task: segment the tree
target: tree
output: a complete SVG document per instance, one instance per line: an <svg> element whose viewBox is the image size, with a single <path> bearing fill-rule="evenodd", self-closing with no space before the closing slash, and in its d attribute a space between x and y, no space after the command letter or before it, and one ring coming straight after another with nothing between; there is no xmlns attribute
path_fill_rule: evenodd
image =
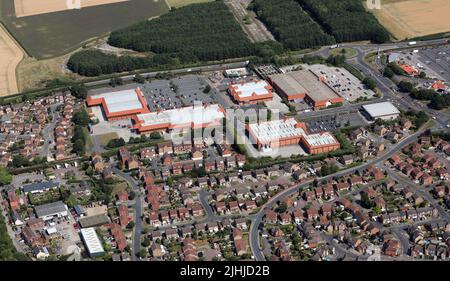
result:
<svg viewBox="0 0 450 281"><path fill-rule="evenodd" d="M286 211L288 207L286 203L287 202L280 202L279 206L277 207L275 211L278 213L282 213L286 212Z"/></svg>
<svg viewBox="0 0 450 281"><path fill-rule="evenodd" d="M123 146L126 144L125 140L122 138L113 138L115 139L111 139L107 144L107 147L110 148L115 148Z"/></svg>
<svg viewBox="0 0 450 281"><path fill-rule="evenodd" d="M367 88L371 90L375 90L376 88L376 82L371 78L367 77L365 78L364 78L362 82Z"/></svg>
<svg viewBox="0 0 450 281"><path fill-rule="evenodd" d="M398 87L401 92L410 92L414 89L414 85L410 82L403 80L398 83Z"/></svg>
<svg viewBox="0 0 450 281"><path fill-rule="evenodd" d="M75 85L71 87L70 86L70 90L71 94L77 98L81 99L85 99L87 95L88 89L87 91L87 87L83 84L78 84L80 85Z"/></svg>
<svg viewBox="0 0 450 281"><path fill-rule="evenodd" d="M110 79L110 85L111 87L115 87L118 86L123 85L123 81L121 77L114 77Z"/></svg>
<svg viewBox="0 0 450 281"><path fill-rule="evenodd" d="M145 79L142 75L138 73L138 74L135 75L133 79L134 82L138 83L143 84L145 83Z"/></svg>
<svg viewBox="0 0 450 281"><path fill-rule="evenodd" d="M78 139L74 142L73 147L73 151L78 155L84 155L85 153L85 143L82 139Z"/></svg>
<svg viewBox="0 0 450 281"><path fill-rule="evenodd" d="M363 207L368 209L373 207L373 203L370 199L366 192L363 192L361 195L361 204Z"/></svg>
<svg viewBox="0 0 450 281"><path fill-rule="evenodd" d="M208 85L206 85L203 91L203 93L207 94L208 93L211 91L211 87L208 83Z"/></svg>
<svg viewBox="0 0 450 281"><path fill-rule="evenodd" d="M383 74L385 77L392 78L394 75L394 73L391 67L386 66L384 70Z"/></svg>
<svg viewBox="0 0 450 281"><path fill-rule="evenodd" d="M17 168L21 167L25 167L30 165L30 161L25 156L18 154L20 155L15 155L13 158L12 165Z"/></svg>
<svg viewBox="0 0 450 281"><path fill-rule="evenodd" d="M157 140L162 138L161 134L158 132L152 132L150 135L150 139Z"/></svg>
<svg viewBox="0 0 450 281"><path fill-rule="evenodd" d="M134 221L130 221L127 225L126 228L131 229L133 229L135 226L135 222Z"/></svg>
<svg viewBox="0 0 450 281"><path fill-rule="evenodd" d="M421 71L419 74L419 78L423 78L422 79L426 78L427 75L426 74L424 71Z"/></svg>
<svg viewBox="0 0 450 281"><path fill-rule="evenodd" d="M146 258L147 256L147 250L144 248L140 250L139 253L139 257L142 258Z"/></svg>
<svg viewBox="0 0 450 281"><path fill-rule="evenodd" d="M147 237L146 236L142 242L142 246L145 247L149 247L151 243L150 239Z"/></svg>
<svg viewBox="0 0 450 281"><path fill-rule="evenodd" d="M86 110L84 108L74 114L72 118L72 121L77 125L83 126L87 126L89 124L90 120L89 116Z"/></svg>
<svg viewBox="0 0 450 281"><path fill-rule="evenodd" d="M2 167L0 167L0 186L2 186L10 184L12 181L12 175L8 172L6 168Z"/></svg>

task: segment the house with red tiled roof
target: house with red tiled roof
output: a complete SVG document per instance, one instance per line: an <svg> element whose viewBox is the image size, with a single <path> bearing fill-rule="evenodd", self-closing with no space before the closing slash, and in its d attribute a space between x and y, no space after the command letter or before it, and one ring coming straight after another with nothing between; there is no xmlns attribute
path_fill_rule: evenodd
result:
<svg viewBox="0 0 450 281"><path fill-rule="evenodd" d="M122 204L118 206L119 220L120 225L123 227L127 226L128 224L131 220L129 216L128 207L125 205Z"/></svg>

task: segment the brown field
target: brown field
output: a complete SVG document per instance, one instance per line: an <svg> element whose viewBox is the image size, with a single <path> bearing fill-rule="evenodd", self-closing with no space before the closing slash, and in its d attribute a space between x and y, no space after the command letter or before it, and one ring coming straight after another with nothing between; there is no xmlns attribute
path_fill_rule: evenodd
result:
<svg viewBox="0 0 450 281"><path fill-rule="evenodd" d="M8 33L5 30L1 24L0 26L0 96L3 96L16 93L18 92L18 87L16 77L16 68L18 64L19 64L23 57L23 53L21 49Z"/></svg>
<svg viewBox="0 0 450 281"><path fill-rule="evenodd" d="M382 8L379 10L371 10L382 24L398 39L413 38L433 34L441 33L450 31L450 20L448 20L450 9L450 0L389 0L387 1L382 1Z"/></svg>
<svg viewBox="0 0 450 281"><path fill-rule="evenodd" d="M69 7L67 3L72 3L72 8L79 1L81 8L122 2L130 0L38 0L14 0L15 9L16 17L22 17L48 13L73 9Z"/></svg>

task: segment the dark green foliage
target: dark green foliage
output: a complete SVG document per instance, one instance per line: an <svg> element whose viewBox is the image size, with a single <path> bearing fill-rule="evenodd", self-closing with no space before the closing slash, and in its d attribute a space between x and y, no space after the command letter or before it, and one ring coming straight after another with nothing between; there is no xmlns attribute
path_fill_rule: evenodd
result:
<svg viewBox="0 0 450 281"><path fill-rule="evenodd" d="M371 78L365 77L367 78L364 78L362 82L367 88L371 90L375 90L376 88L376 82Z"/></svg>
<svg viewBox="0 0 450 281"><path fill-rule="evenodd" d="M310 17L295 0L280 0L276 1L268 0L255 0L253 3L252 8L269 29L277 40L281 42L284 46L286 48L293 50L316 47L333 43L334 41L332 37L324 33L320 26L315 22Z"/></svg>
<svg viewBox="0 0 450 281"><path fill-rule="evenodd" d="M114 77L110 79L110 83L109 83L111 87L114 87L118 86L123 85L123 81L121 77Z"/></svg>
<svg viewBox="0 0 450 281"><path fill-rule="evenodd" d="M404 70L396 63L394 62L392 62L387 65L387 68L390 68L394 74L399 75L404 75L406 74Z"/></svg>
<svg viewBox="0 0 450 281"><path fill-rule="evenodd" d="M134 82L138 83L143 84L145 83L145 79L142 75L138 73L138 74L135 75L133 79Z"/></svg>
<svg viewBox="0 0 450 281"><path fill-rule="evenodd" d="M4 167L0 167L0 186L6 185L10 184L12 180L12 176Z"/></svg>
<svg viewBox="0 0 450 281"><path fill-rule="evenodd" d="M77 155L81 156L85 154L85 147L87 139L86 133L84 130L83 126L76 123L78 125L76 125L74 130L74 134L72 138L73 148L73 153L74 151Z"/></svg>
<svg viewBox="0 0 450 281"><path fill-rule="evenodd" d="M72 120L74 123L75 124L83 126L87 126L89 124L90 120L89 116L86 110L83 107L83 109L77 112L73 115Z"/></svg>
<svg viewBox="0 0 450 281"><path fill-rule="evenodd" d="M329 34L333 35L337 42L347 42L365 40L370 40L376 43L383 43L389 40L389 34L384 27L380 25L374 16L369 12L365 10L361 0L341 0L337 1L323 0L297 0L322 26Z"/></svg>
<svg viewBox="0 0 450 281"><path fill-rule="evenodd" d="M75 85L71 87L70 86L70 90L71 94L77 98L82 99L86 98L87 94L87 89L85 85L83 84L79 84L81 85Z"/></svg>
<svg viewBox="0 0 450 281"><path fill-rule="evenodd" d="M115 148L123 146L126 144L125 140L122 138L114 138L116 139L112 139L108 142L107 147L110 148Z"/></svg>
<svg viewBox="0 0 450 281"><path fill-rule="evenodd" d="M7 230L3 215L1 215L0 218L0 261L29 261L29 259L25 254L17 252L17 251L14 246L8 233Z"/></svg>
<svg viewBox="0 0 450 281"><path fill-rule="evenodd" d="M397 86L398 86L399 90L402 92L410 92L414 89L414 85L410 82L402 80L402 81L399 82Z"/></svg>
<svg viewBox="0 0 450 281"><path fill-rule="evenodd" d="M413 110L406 112L405 116L406 115L413 123L415 128L418 129L430 119L430 117L423 111L416 111Z"/></svg>
<svg viewBox="0 0 450 281"><path fill-rule="evenodd" d="M17 168L21 167L25 167L30 166L31 163L30 162L28 158L20 154L18 154L13 157L12 163L13 167Z"/></svg>
<svg viewBox="0 0 450 281"><path fill-rule="evenodd" d="M327 59L327 63L328 63L334 66L339 67L343 66L345 63L346 58L345 55L330 55Z"/></svg>
<svg viewBox="0 0 450 281"><path fill-rule="evenodd" d="M188 57L192 60L198 60L205 61L248 56L252 54L253 47L230 11L226 5L221 1L191 5L173 10L167 14L150 21L145 21L117 31L112 32L108 41L113 46L135 50L141 52L152 52L160 54L179 54L180 57Z"/></svg>
<svg viewBox="0 0 450 281"><path fill-rule="evenodd" d="M325 176L336 173L339 169L336 165L332 164L325 164L321 166L320 174L322 177Z"/></svg>
<svg viewBox="0 0 450 281"><path fill-rule="evenodd" d="M386 66L384 70L383 74L385 77L392 78L394 75L394 73L391 67L387 66Z"/></svg>

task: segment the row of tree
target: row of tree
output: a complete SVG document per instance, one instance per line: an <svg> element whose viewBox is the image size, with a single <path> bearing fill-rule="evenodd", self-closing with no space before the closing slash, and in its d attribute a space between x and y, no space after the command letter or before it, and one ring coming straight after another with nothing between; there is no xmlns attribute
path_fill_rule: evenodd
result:
<svg viewBox="0 0 450 281"><path fill-rule="evenodd" d="M265 24L269 29L277 40L281 42L284 46L286 48L293 50L309 48L331 44L334 42L334 38L325 33L321 28L302 8L295 0L280 0L276 1L268 0L255 0L250 7Z"/></svg>
<svg viewBox="0 0 450 281"><path fill-rule="evenodd" d="M333 35L337 42L347 42L365 40L370 40L376 43L383 43L389 40L390 36L388 32L377 20L372 13L365 10L361 0L341 0L337 1L323 0L297 0L305 10L309 12L329 34Z"/></svg>
<svg viewBox="0 0 450 281"><path fill-rule="evenodd" d="M416 88L415 85L408 81L402 80L397 85L400 91L405 93L409 93L411 97L415 99L420 100L430 101L428 106L434 109L439 110L450 107L450 95L443 95L438 93L432 89Z"/></svg>

